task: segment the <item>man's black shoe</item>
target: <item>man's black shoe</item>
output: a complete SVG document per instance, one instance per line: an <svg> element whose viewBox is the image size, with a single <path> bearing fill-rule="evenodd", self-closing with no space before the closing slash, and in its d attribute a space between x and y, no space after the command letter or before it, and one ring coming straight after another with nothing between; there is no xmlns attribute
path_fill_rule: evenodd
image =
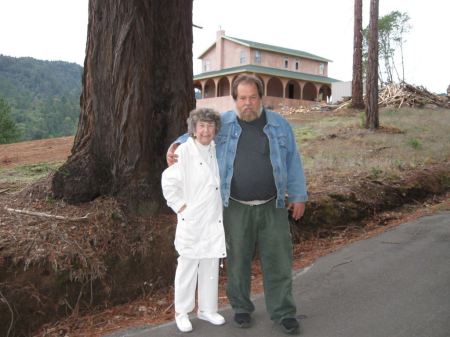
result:
<svg viewBox="0 0 450 337"><path fill-rule="evenodd" d="M295 334L299 334L300 332L300 327L299 323L296 318L285 318L281 320L280 325L285 333L288 334L294 335Z"/></svg>
<svg viewBox="0 0 450 337"><path fill-rule="evenodd" d="M249 313L235 313L234 318L235 323L236 323L239 328L246 328L250 327L251 319L251 317Z"/></svg>

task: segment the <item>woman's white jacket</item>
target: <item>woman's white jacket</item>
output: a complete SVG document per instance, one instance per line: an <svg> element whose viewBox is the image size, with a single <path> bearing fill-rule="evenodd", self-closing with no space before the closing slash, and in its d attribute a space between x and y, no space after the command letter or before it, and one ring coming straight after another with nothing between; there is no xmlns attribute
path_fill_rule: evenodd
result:
<svg viewBox="0 0 450 337"><path fill-rule="evenodd" d="M220 181L214 143L211 141L209 165L202 155L194 140L190 136L187 141L179 146L175 152L178 156L178 161L163 172L162 177L162 190L167 203L177 214L177 227L175 237L175 247L180 256L197 259L202 258L222 258L226 256L225 240L223 224L222 205L220 190ZM177 213L183 205L187 206L181 213Z"/></svg>

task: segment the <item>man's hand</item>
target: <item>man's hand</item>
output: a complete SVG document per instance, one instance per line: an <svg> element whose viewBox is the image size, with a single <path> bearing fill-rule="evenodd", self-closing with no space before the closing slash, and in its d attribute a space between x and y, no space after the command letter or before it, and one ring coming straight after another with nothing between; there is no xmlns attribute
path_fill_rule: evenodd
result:
<svg viewBox="0 0 450 337"><path fill-rule="evenodd" d="M179 145L180 144L174 143L168 148L166 155L166 159L168 166L170 166L177 162L177 156L175 153L175 151Z"/></svg>
<svg viewBox="0 0 450 337"><path fill-rule="evenodd" d="M288 204L288 210L292 211L292 217L294 220L298 220L303 216L305 209L305 203L303 202L293 202Z"/></svg>

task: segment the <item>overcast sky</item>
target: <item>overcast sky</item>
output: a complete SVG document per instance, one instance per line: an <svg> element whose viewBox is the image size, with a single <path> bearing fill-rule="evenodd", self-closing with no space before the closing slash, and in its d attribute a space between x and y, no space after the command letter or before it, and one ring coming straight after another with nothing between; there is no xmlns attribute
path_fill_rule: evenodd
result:
<svg viewBox="0 0 450 337"><path fill-rule="evenodd" d="M354 0L323 0L319 1L303 0L229 0L225 1L211 0L194 0L193 22L204 29L194 28L194 73L200 72L201 66L197 58L201 53L215 41L216 32L220 27L229 36L306 51L333 60L329 65L329 76L344 81L351 80L353 36L353 10ZM45 60L59 60L84 64L88 14L88 0L0 0L0 54L17 57L28 56ZM406 81L412 84L425 86L428 90L438 93L445 92L450 82L450 60L449 25L450 2L446 0L413 1L409 0L380 0L380 17L395 10L406 13L410 16L411 32L405 36L404 52L406 75ZM368 25L369 0L363 0L363 27Z"/></svg>

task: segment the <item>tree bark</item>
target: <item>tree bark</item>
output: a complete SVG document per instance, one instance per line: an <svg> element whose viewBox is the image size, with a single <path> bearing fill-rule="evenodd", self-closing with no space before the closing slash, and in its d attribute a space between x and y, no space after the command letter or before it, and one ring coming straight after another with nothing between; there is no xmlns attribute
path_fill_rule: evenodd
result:
<svg viewBox="0 0 450 337"><path fill-rule="evenodd" d="M364 108L363 93L363 80L362 76L363 72L362 67L362 45L363 41L362 24L362 0L355 0L354 5L354 39L353 62L352 91L352 107L358 109Z"/></svg>
<svg viewBox="0 0 450 337"><path fill-rule="evenodd" d="M81 112L79 124L71 154L66 163L55 173L52 183L52 189L55 197L64 199L71 203L86 202L102 195L113 195L125 200L131 210L153 215L164 203L160 186L160 177L165 165L165 154L168 146L186 127L186 117L194 105L192 58L192 0L90 0L88 31L82 93L80 100Z"/></svg>
<svg viewBox="0 0 450 337"><path fill-rule="evenodd" d="M369 39L368 54L368 61L366 81L366 120L365 127L373 130L379 128L378 103L378 9L379 5L378 0L371 0L370 5Z"/></svg>

